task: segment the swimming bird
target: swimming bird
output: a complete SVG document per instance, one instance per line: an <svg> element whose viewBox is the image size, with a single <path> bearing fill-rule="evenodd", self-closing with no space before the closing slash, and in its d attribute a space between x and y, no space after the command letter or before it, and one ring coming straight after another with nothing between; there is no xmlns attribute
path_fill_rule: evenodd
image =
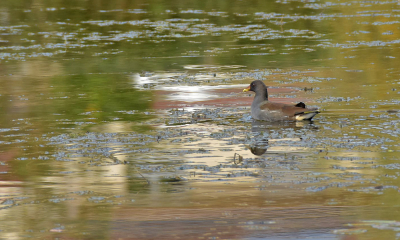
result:
<svg viewBox="0 0 400 240"><path fill-rule="evenodd" d="M266 85L260 80L255 80L250 84L248 88L244 89L243 92L251 91L255 92L255 96L253 102L251 106L251 114L252 118L257 120L272 121L286 121L284 120L292 121L311 120L315 115L319 113L318 108L306 108L306 105L302 102L298 103L294 105L279 103L268 101L268 94Z"/></svg>

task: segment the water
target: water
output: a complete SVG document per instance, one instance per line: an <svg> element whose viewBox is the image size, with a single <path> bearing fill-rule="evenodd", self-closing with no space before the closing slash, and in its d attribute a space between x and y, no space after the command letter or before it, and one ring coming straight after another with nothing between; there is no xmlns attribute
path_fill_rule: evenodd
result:
<svg viewBox="0 0 400 240"><path fill-rule="evenodd" d="M144 2L108 1L30 2L16 0L0 2L0 239L53 238L93 239L399 239L399 142L399 67L398 1L254 1L204 1L190 2L150 1ZM249 115L253 95L241 92L255 78L268 84L271 100L286 103L304 102L321 110L312 123L254 123Z"/></svg>

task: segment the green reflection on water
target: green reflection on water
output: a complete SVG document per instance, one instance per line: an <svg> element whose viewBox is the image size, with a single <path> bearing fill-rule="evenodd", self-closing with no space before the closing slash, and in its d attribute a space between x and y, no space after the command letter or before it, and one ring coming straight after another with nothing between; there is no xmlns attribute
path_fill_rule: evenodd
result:
<svg viewBox="0 0 400 240"><path fill-rule="evenodd" d="M88 113L90 117L95 118L97 122L116 120L120 120L138 122L151 118L151 116L140 113L151 108L152 96L150 91L140 91L135 89L124 81L121 81L121 77L125 81L126 76L116 75L100 75L94 74L92 75L60 76L52 79L53 86L54 102L52 105L55 113L65 114L66 117L73 120L86 118Z"/></svg>
<svg viewBox="0 0 400 240"><path fill-rule="evenodd" d="M86 75L77 75L55 76L50 79L41 81L24 77L20 82L10 83L9 88L4 84L1 90L1 96L2 108L0 108L0 114L4 117L2 123L2 127L12 127L14 119L25 119L35 125L35 128L41 129L46 127L45 123L55 123L62 120L68 121L74 124L74 121L86 121L101 122L113 120L120 120L138 122L151 118L151 116L143 114L143 111L150 109L152 104L152 95L151 91L141 91L134 89L132 85L128 83L127 76L123 75L108 75L88 74ZM18 87L18 91L13 92L14 85ZM41 132L46 132L46 130L41 130Z"/></svg>

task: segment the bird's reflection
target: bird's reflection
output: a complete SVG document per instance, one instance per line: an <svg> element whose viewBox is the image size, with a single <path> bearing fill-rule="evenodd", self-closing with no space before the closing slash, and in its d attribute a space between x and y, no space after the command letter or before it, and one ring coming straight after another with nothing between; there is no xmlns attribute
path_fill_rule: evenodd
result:
<svg viewBox="0 0 400 240"><path fill-rule="evenodd" d="M268 139L261 139L264 141L259 141L262 143L257 142L252 146L249 147L252 154L257 155L255 156L260 156L264 154L267 151L268 147Z"/></svg>
<svg viewBox="0 0 400 240"><path fill-rule="evenodd" d="M270 143L276 141L282 140L283 141L301 141L301 138L281 139L269 139L263 134L259 134L273 130L284 129L292 129L296 130L297 129L308 128L312 130L319 129L315 126L314 126L312 121L305 121L297 122L291 121L273 122L269 122L253 120L252 125L252 132L257 134L254 143L250 144L249 148L252 154L259 156L265 154L270 147ZM281 147L286 149L279 149L283 151L288 151L291 146Z"/></svg>

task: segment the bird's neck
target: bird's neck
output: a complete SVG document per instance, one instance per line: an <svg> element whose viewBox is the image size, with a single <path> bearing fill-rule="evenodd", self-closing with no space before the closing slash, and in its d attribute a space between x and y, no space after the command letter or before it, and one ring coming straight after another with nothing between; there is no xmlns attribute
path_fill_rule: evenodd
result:
<svg viewBox="0 0 400 240"><path fill-rule="evenodd" d="M264 91L260 91L259 93L256 93L254 100L254 102L257 102L268 101L268 93L266 87Z"/></svg>

